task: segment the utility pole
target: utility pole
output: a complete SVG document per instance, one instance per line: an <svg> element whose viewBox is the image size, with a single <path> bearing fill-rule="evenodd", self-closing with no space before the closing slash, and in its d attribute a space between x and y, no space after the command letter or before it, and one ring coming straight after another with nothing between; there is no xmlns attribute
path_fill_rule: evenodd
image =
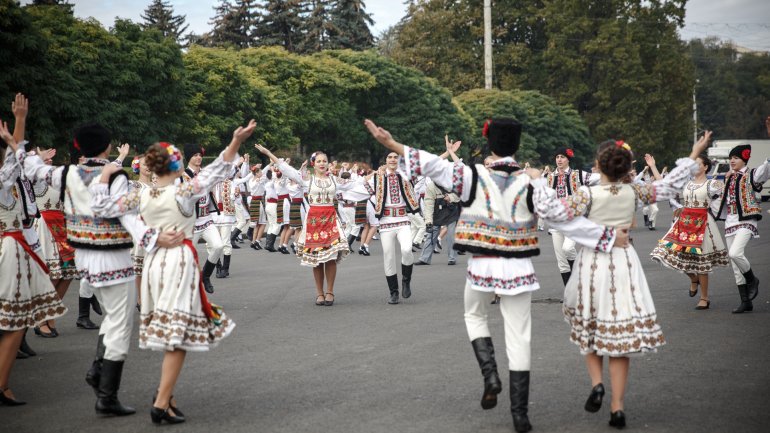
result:
<svg viewBox="0 0 770 433"><path fill-rule="evenodd" d="M491 0L484 0L484 56L485 78L485 89L492 89L493 78L492 61L492 42L491 9Z"/></svg>
<svg viewBox="0 0 770 433"><path fill-rule="evenodd" d="M696 91L696 87L699 82L700 81L696 79L696 85L694 85L693 90L693 117L694 129L693 144L697 143L698 139L698 131L697 114Z"/></svg>

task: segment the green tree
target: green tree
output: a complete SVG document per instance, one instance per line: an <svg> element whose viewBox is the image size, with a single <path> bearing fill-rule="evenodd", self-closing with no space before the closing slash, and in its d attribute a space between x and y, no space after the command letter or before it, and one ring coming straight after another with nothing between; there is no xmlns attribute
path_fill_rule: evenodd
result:
<svg viewBox="0 0 770 433"><path fill-rule="evenodd" d="M302 31L302 39L298 47L298 51L302 53L309 53L321 51L327 47L330 38L330 34L337 31L331 19L330 12L330 0L309 0L307 5L310 12L307 18L304 22L304 28Z"/></svg>
<svg viewBox="0 0 770 433"><path fill-rule="evenodd" d="M262 7L262 17L258 25L257 36L260 45L275 45L280 46L291 52L296 52L302 42L302 37L300 33L304 26L303 17L306 12L306 4L300 0L267 0Z"/></svg>
<svg viewBox="0 0 770 433"><path fill-rule="evenodd" d="M337 0L331 10L330 14L332 22L334 26L330 31L329 48L343 49L364 50L374 47L374 39L369 28L374 23L370 15L365 10L366 6L363 0Z"/></svg>
<svg viewBox="0 0 770 433"><path fill-rule="evenodd" d="M590 165L593 161L594 147L586 124L573 108L557 104L555 100L536 91L507 91L476 89L458 95L457 100L467 114L471 116L476 130L480 131L487 119L495 117L512 117L522 123L522 143L516 158L520 161L536 164L553 164L556 149L565 146L573 148L576 153L573 165L580 166Z"/></svg>
<svg viewBox="0 0 770 433"><path fill-rule="evenodd" d="M260 18L256 0L221 0L220 4L214 8L215 14L210 23L213 27L211 31L200 39L201 45L211 46L245 48L256 44L257 32L256 27Z"/></svg>
<svg viewBox="0 0 770 433"><path fill-rule="evenodd" d="M141 16L144 21L143 28L154 28L159 30L165 37L170 37L179 43L183 40L182 36L189 26L185 24L185 15L174 15L173 7L168 1L162 0L153 0L151 4L147 7Z"/></svg>

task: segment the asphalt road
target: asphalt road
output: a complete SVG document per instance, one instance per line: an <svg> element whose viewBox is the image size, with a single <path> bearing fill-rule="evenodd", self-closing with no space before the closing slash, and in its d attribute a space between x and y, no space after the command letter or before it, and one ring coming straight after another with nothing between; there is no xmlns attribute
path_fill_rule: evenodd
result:
<svg viewBox="0 0 770 433"><path fill-rule="evenodd" d="M316 307L310 269L299 266L297 258L243 248L234 253L230 279L217 280L214 298L238 324L233 334L211 353L190 353L175 393L187 417L187 423L163 429L190 432L503 432L512 432L501 317L493 309L490 320L505 388L497 408L484 412L478 404L483 382L464 327L462 295L466 257L461 255L457 266L446 266L446 255L434 256L433 265L414 269L412 298L397 306L388 305L380 245L375 241L371 257L352 256L339 267L334 307ZM731 315L739 299L730 268L719 269L711 278L711 310L693 311L697 298L687 297L688 279L646 259L657 239L663 235L671 214L667 205L660 204L659 231L637 230L633 234L668 342L659 352L632 359L625 407L629 431L672 432L770 432L770 224L767 217L760 224L761 239L750 241L747 254L762 285L752 314ZM29 333L28 340L39 356L15 363L10 386L26 407L0 407L0 432L129 432L154 431L149 418L151 399L159 378L162 353L138 350L135 332L119 398L139 409L135 416L104 419L95 417L93 392L82 380L94 354L97 332L76 329L77 287L74 283L64 300L71 311L57 325L61 336L46 340ZM591 383L578 350L570 341L559 303L533 303L532 370L530 417L536 432L608 432L609 400L598 414L588 414L582 407ZM542 232L542 254L534 260L542 286L533 299L560 298L563 288L548 235Z"/></svg>

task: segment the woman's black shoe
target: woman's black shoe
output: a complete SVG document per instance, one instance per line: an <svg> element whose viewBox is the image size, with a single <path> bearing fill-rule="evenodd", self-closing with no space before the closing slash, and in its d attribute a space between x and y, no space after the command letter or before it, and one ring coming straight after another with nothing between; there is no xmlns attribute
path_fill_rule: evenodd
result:
<svg viewBox="0 0 770 433"><path fill-rule="evenodd" d="M181 410L180 410L172 404L173 396L173 394L169 399L169 406L172 411L179 417L184 418L185 416L182 412ZM153 396L152 402L153 406L155 402L157 397L158 392L157 390Z"/></svg>
<svg viewBox="0 0 770 433"><path fill-rule="evenodd" d="M27 403L26 402L18 400L5 396L4 392L8 389L4 389L0 388L0 403L7 406L17 406L24 405Z"/></svg>
<svg viewBox="0 0 770 433"><path fill-rule="evenodd" d="M153 406L150 413L152 422L155 424L161 424L163 420L171 424L176 424L185 422L185 418L175 415L170 414L168 409L164 409L158 408Z"/></svg>
<svg viewBox="0 0 770 433"><path fill-rule="evenodd" d="M619 409L619 411L611 413L611 417L609 423L609 425L614 427L618 429L623 429L626 425L625 416L623 411Z"/></svg>
<svg viewBox="0 0 770 433"><path fill-rule="evenodd" d="M603 397L606 391L601 383L592 388L591 392L584 406L586 411L594 413L599 411L601 407Z"/></svg>

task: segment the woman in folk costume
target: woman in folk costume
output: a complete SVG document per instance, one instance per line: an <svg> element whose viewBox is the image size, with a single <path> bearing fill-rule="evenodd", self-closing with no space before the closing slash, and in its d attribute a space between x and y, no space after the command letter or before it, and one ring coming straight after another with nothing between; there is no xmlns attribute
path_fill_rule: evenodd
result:
<svg viewBox="0 0 770 433"><path fill-rule="evenodd" d="M0 329L3 333L0 337L0 404L10 406L22 405L26 403L16 399L9 387L10 374L26 329L64 315L67 311L56 292L49 278L47 266L28 244L22 231L22 221L25 217L19 187L19 180L22 174L20 161L23 157L23 152L17 152L19 148L17 141L9 131L5 122L0 122L0 274L4 275L0 280Z"/></svg>
<svg viewBox="0 0 770 433"><path fill-rule="evenodd" d="M369 196L362 183L356 182L341 183L330 175L328 156L322 152L316 152L313 163L313 174L306 179L298 171L279 159L266 148L257 143L256 148L270 159L286 177L307 188L309 207L302 230L296 240L300 265L312 267L317 292L316 305L332 306L334 302L334 286L337 270L337 263L341 262L350 252L344 236L344 232L338 219L335 207L335 197L338 191L344 191L348 194L358 193L358 200ZM324 291L324 279L326 283L326 291Z"/></svg>
<svg viewBox="0 0 770 433"><path fill-rule="evenodd" d="M480 164L467 166L460 162L450 162L430 153L402 145L394 140L389 132L366 120L365 124L375 139L391 151L403 157L407 177L427 176L437 185L458 195L463 207L457 226L455 249L464 250L473 254L469 261L464 293L465 317L467 331L484 379L484 388L481 401L482 409L491 409L497 405L497 396L502 390L489 329L487 310L489 302L496 293L501 295L500 307L504 322L506 349L509 365L511 412L515 430L520 433L530 431L532 427L528 417L531 321L530 308L531 292L538 289L539 285L530 257L538 255L537 220L533 210L529 176L523 173L514 159L520 141L521 125L513 119L492 119L484 129L492 153L489 169ZM594 224L582 217L567 225L555 224L557 228L572 236L576 241L594 248L605 249L612 246L616 238L615 230Z"/></svg>
<svg viewBox="0 0 770 433"><path fill-rule="evenodd" d="M192 241L195 219L195 208L200 198L206 195L215 183L223 180L232 174L234 160L240 146L252 133L257 124L253 119L247 126L236 129L231 142L215 161L201 170L191 181L182 183L176 182L184 167L179 149L168 143L156 143L147 150L146 162L157 178L156 185L139 193L135 190L124 196L111 196L106 186L110 174L104 173L100 182L92 187L94 194L93 207L106 214L139 213L148 226L163 230L181 230L185 235L184 245L170 248L158 248L146 254L145 261L146 265L142 286L142 297L139 348L164 351L164 356L159 387L154 397L151 417L152 423L182 423L186 418L176 406L173 391L182 368L187 351L208 351L231 333L235 325L217 306L209 303L203 286L197 251Z"/></svg>
<svg viewBox="0 0 770 433"><path fill-rule="evenodd" d="M153 173L149 168L146 163L144 155L136 155L132 161L131 167L134 174L139 176L137 180L130 181L130 188L138 190L140 194L143 190L152 186ZM140 243L134 243L131 253L131 257L133 262L136 278L137 300L137 309L140 309L141 299L141 285L144 257L145 253L144 249Z"/></svg>
<svg viewBox="0 0 770 433"><path fill-rule="evenodd" d="M694 297L700 288L700 300L694 309L699 310L708 309L710 305L709 294L709 275L716 266L729 266L729 257L719 229L713 216L719 204L724 187L723 182L715 179L707 179L706 174L711 170L711 160L703 153L696 160L698 170L694 178L687 183L680 195L684 206L675 211L676 219L667 233L651 253L652 259L670 268L686 274L691 282L689 293L690 297Z"/></svg>
<svg viewBox="0 0 770 433"><path fill-rule="evenodd" d="M262 246L259 240L261 239L267 225L267 219L265 209L265 184L268 179L264 174L261 164L255 164L251 169L252 173L252 177L249 182L249 189L251 196L249 202L250 225L253 229L253 233L250 246L256 250L261 250Z"/></svg>
<svg viewBox="0 0 770 433"><path fill-rule="evenodd" d="M629 356L655 351L666 342L657 322L655 308L641 263L633 247L623 249L617 248L607 252L586 248L581 248L575 263L576 267L565 289L563 309L566 319L571 325L570 339L585 357L593 388L585 405L585 410L596 413L600 408L605 390L602 381L603 357L608 355L612 394L610 425L619 428L625 427L624 399L629 367ZM709 134L693 145L690 157L678 160L676 168L666 178L649 183L622 183L631 170L633 157L630 147L621 141L608 141L599 145L596 156L596 165L601 176L600 184L593 186L583 186L569 199L557 199L553 190L548 189L544 179L533 180L534 201L538 214L549 223L567 222L582 215L599 224L615 227L631 226L637 207L659 200L667 200L675 196L698 169L696 159L707 146ZM536 170L532 170L534 178L538 175Z"/></svg>

